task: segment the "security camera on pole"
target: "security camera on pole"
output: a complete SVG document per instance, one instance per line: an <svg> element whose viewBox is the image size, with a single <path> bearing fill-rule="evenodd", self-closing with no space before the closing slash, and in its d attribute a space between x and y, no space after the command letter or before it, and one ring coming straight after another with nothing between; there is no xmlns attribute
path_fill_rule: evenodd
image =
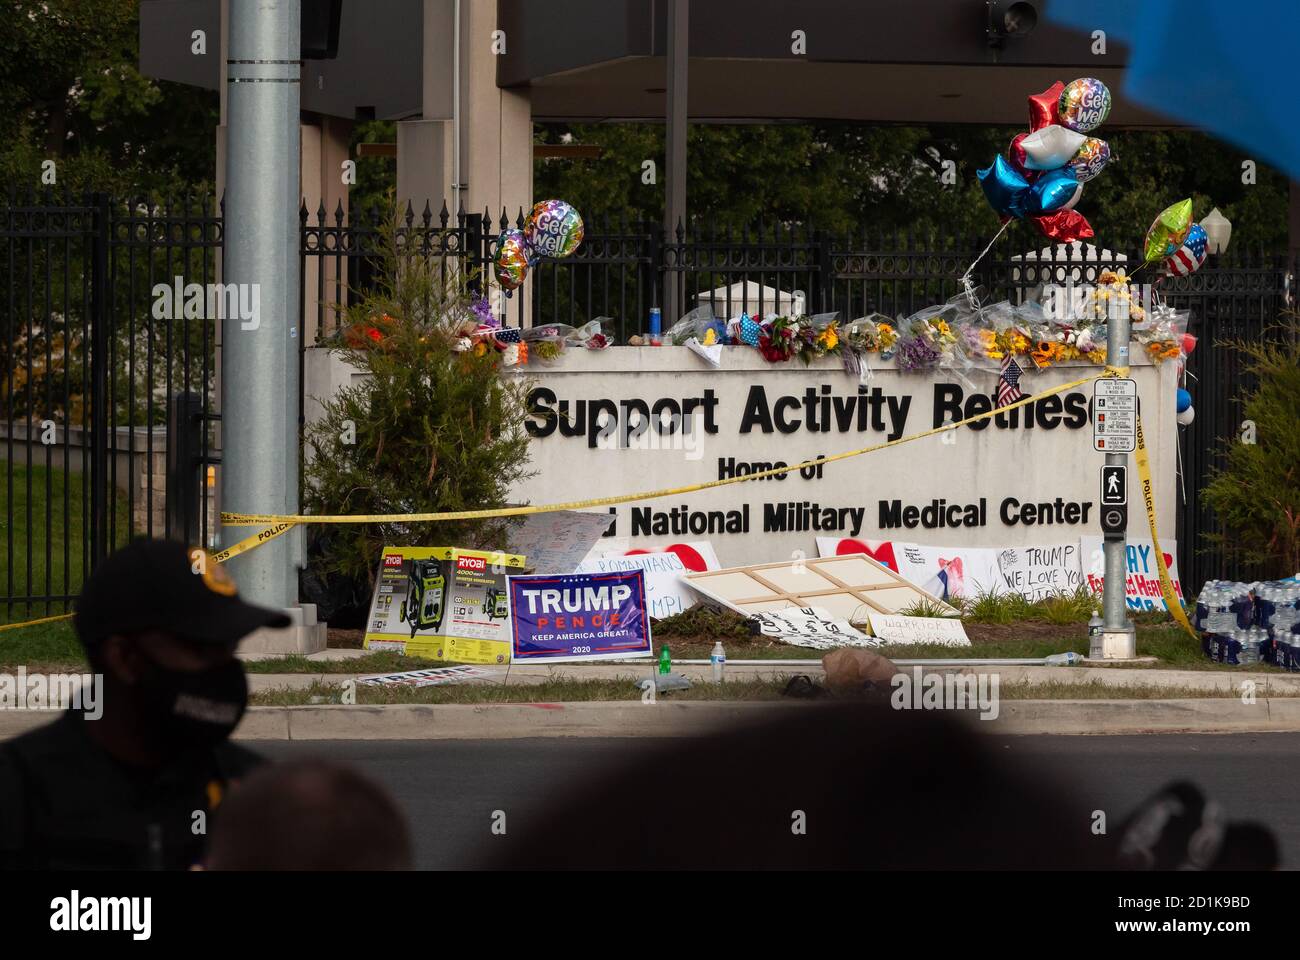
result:
<svg viewBox="0 0 1300 960"><path fill-rule="evenodd" d="M1102 659L1132 659L1136 657L1136 635L1134 626L1128 618L1126 605L1128 490L1127 476L1128 454L1136 448L1136 423L1138 404L1136 380L1104 377L1094 383L1093 404L1094 448L1106 454L1100 477L1101 490L1099 514L1103 533L1104 570L1102 648ZM1130 319L1126 303L1122 309L1112 309L1108 321L1107 362L1112 368L1127 369L1129 361Z"/></svg>

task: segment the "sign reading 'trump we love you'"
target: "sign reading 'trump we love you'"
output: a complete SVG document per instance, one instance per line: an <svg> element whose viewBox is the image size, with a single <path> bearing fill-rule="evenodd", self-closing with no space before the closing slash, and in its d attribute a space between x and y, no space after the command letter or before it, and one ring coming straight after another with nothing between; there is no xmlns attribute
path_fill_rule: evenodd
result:
<svg viewBox="0 0 1300 960"><path fill-rule="evenodd" d="M526 575L510 577L510 598L512 613L512 659L521 662L552 662L645 656L651 654L651 630L647 613L645 579L642 569L622 571L564 575Z"/></svg>

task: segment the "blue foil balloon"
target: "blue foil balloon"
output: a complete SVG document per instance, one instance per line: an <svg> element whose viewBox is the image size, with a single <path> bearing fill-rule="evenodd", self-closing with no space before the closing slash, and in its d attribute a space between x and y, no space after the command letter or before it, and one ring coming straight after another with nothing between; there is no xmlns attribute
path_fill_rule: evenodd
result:
<svg viewBox="0 0 1300 960"><path fill-rule="evenodd" d="M1190 392L1181 388L1177 390L1176 409L1180 414L1192 406L1192 398Z"/></svg>
<svg viewBox="0 0 1300 960"><path fill-rule="evenodd" d="M1012 216L1021 220L1026 214L1026 207L1029 197L1029 183L1003 156L998 155L990 166L976 173L987 199L994 210L1001 216Z"/></svg>
<svg viewBox="0 0 1300 960"><path fill-rule="evenodd" d="M1074 197L1079 187L1079 182L1074 174L1067 170L1059 169L1046 172L1030 187L1030 196L1026 205L1030 216L1041 216L1050 214L1065 207Z"/></svg>

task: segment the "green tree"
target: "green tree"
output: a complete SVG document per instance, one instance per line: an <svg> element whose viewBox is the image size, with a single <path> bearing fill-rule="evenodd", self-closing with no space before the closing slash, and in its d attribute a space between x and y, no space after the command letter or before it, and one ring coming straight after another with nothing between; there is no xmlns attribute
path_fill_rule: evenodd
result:
<svg viewBox="0 0 1300 960"><path fill-rule="evenodd" d="M1231 557L1236 558L1266 577L1290 576L1300 570L1300 351L1300 321L1294 313L1283 323L1280 336L1259 342L1238 340L1224 345L1242 354L1244 375L1256 385L1241 392L1240 400L1245 419L1253 423L1254 436L1225 438L1219 442L1224 465L1211 471L1211 478L1202 495L1204 504L1212 509L1224 526L1225 533L1211 537Z"/></svg>
<svg viewBox="0 0 1300 960"><path fill-rule="evenodd" d="M406 248L399 217L382 229L380 282L343 309L343 334L333 349L366 377L324 402L324 416L308 430L303 502L308 512L336 514L391 514L491 509L505 507L513 484L527 476L526 381L500 373L496 351L458 350L458 341L471 314L463 279L450 264L444 277L440 258L421 256L415 243ZM506 521L491 519L418 524L390 523L343 525L330 530L317 574L337 574L354 581L370 581L385 545L452 545L488 549L505 548Z"/></svg>
<svg viewBox="0 0 1300 960"><path fill-rule="evenodd" d="M757 222L806 225L857 235L910 231L919 236L987 238L998 230L998 220L984 199L976 176L1020 129L974 125L897 126L809 123L752 125L691 125L688 148L688 208L693 216L722 227L753 227ZM1281 173L1260 166L1253 184L1242 183L1245 154L1196 131L1103 131L1114 157L1099 177L1088 183L1078 209L1092 222L1099 243L1125 248L1138 243L1159 210L1182 197L1193 197L1198 218L1217 205L1234 223L1234 244L1258 245L1277 251L1286 249L1288 181ZM536 162L535 195L564 197L584 212L659 222L663 207L663 130L658 124L544 124L537 127L538 142L580 142L604 149L598 160L547 159ZM1018 246L1047 245L1032 224L1016 225L1010 239ZM644 161L654 160L657 183L643 183ZM954 182L944 182L945 164L950 161Z"/></svg>
<svg viewBox="0 0 1300 960"><path fill-rule="evenodd" d="M217 91L151 80L138 72L139 3L135 0L51 0L43 3L3 0L0 4L0 175L20 190L41 186L41 161L55 160L59 187L126 193L179 191L187 187L211 189L214 175L215 131L220 116Z"/></svg>

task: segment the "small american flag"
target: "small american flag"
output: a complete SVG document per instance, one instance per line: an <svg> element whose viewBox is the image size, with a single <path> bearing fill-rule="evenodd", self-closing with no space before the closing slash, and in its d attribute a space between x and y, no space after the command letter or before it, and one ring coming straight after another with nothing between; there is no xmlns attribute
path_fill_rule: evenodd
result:
<svg viewBox="0 0 1300 960"><path fill-rule="evenodd" d="M1009 353L1002 359L998 385L997 407L1001 408L1023 398L1023 394L1018 385L1022 370Z"/></svg>

